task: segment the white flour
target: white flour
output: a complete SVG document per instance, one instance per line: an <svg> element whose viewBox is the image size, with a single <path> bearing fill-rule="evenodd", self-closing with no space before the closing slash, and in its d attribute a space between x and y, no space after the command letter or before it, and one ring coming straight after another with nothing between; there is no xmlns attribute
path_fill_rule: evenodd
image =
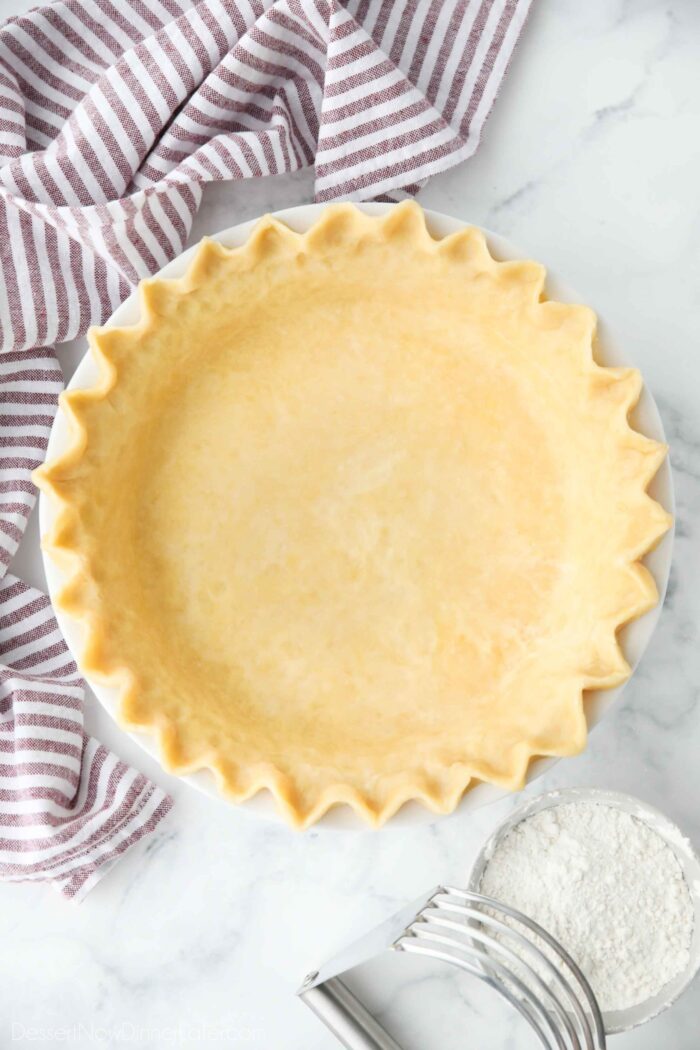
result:
<svg viewBox="0 0 700 1050"><path fill-rule="evenodd" d="M587 977L603 1011L631 1007L651 997L687 967L693 926L693 907L689 891L676 857L660 836L641 821L604 803L574 802L543 810L515 826L497 847L482 877L480 891L522 911L543 926L571 955Z"/></svg>

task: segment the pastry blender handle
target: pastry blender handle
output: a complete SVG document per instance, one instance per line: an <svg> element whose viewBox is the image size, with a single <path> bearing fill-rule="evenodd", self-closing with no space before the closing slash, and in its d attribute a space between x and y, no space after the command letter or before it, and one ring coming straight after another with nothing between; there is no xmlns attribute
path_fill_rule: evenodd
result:
<svg viewBox="0 0 700 1050"><path fill-rule="evenodd" d="M335 1036L347 1050L403 1050L400 1046L384 1029L339 977L332 977L323 983L300 991L299 996Z"/></svg>

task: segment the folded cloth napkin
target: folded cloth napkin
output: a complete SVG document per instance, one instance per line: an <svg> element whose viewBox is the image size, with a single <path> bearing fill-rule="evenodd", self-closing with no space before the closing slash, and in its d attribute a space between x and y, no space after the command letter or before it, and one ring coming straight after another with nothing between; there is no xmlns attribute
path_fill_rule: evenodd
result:
<svg viewBox="0 0 700 1050"><path fill-rule="evenodd" d="M29 475L43 458L62 380L53 344L74 338L107 318L137 283L183 250L206 182L263 176L315 165L317 200L366 199L414 192L424 180L473 154L529 8L530 0L203 0L57 0L0 26L0 574L4 574L23 532L36 495ZM51 880L69 897L80 897L129 845L154 828L171 804L159 789L111 755L83 732L83 686L61 638L47 598L6 574L0 594L0 878Z"/></svg>

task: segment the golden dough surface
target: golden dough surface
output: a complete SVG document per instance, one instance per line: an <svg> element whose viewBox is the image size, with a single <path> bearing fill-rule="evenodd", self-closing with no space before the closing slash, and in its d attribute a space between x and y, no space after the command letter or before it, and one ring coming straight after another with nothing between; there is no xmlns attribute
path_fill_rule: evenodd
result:
<svg viewBox="0 0 700 1050"><path fill-rule="evenodd" d="M165 766L177 772L211 767L225 793L238 800L268 786L293 824L308 825L334 803L346 801L376 825L409 798L420 798L438 812L452 810L472 778L518 788L532 754L575 754L586 742L582 690L616 685L630 673L616 640L616 628L656 602L654 582L638 560L668 527L668 516L644 491L665 451L630 428L626 418L641 389L635 370L600 368L591 355L595 318L587 308L545 302L542 267L530 262L495 263L480 232L471 228L438 242L428 235L419 207L406 203L379 220L346 205L332 206L305 236L266 218L240 250L204 242L184 279L143 282L141 323L132 328L94 330L90 341L103 371L101 386L64 397L76 437L70 452L39 471L39 481L62 506L48 549L70 567L63 607L89 622L84 671L121 686L123 722L158 733Z"/></svg>

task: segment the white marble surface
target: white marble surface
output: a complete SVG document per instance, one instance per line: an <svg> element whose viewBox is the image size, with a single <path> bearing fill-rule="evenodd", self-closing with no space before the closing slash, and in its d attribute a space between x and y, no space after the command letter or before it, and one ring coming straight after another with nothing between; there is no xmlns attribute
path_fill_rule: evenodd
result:
<svg viewBox="0 0 700 1050"><path fill-rule="evenodd" d="M698 336L700 301L700 6L693 0L537 0L477 157L431 182L421 194L422 203L501 231L533 256L551 264L601 312L639 365L659 402L671 444L678 506L678 524L672 584L662 620L641 668L582 756L561 763L528 793L560 785L599 785L636 793L674 817L700 846L700 591L700 362ZM301 836L199 796L165 774L119 732L91 700L87 719L95 733L174 793L178 805L152 840L133 850L78 908L65 903L50 889L18 884L0 888L0 1045L251 1047L261 1050L331 1050L337 1044L292 993L306 971L404 902L440 881L463 883L481 842L513 804L509 801L421 828L352 833L313 830ZM534 1040L504 1007L458 974L415 965L409 958L387 958L356 978L406 1050L467 1048L527 1050ZM263 212L311 199L311 178L304 173L292 178L210 187L195 227L195 237ZM699 1036L700 980L673 1009L637 1032L613 1037L615 1050L697 1050ZM14 572L42 585L35 521L15 562ZM68 374L83 350L68 346L62 356ZM0 1L0 17L20 9L18 3Z"/></svg>

